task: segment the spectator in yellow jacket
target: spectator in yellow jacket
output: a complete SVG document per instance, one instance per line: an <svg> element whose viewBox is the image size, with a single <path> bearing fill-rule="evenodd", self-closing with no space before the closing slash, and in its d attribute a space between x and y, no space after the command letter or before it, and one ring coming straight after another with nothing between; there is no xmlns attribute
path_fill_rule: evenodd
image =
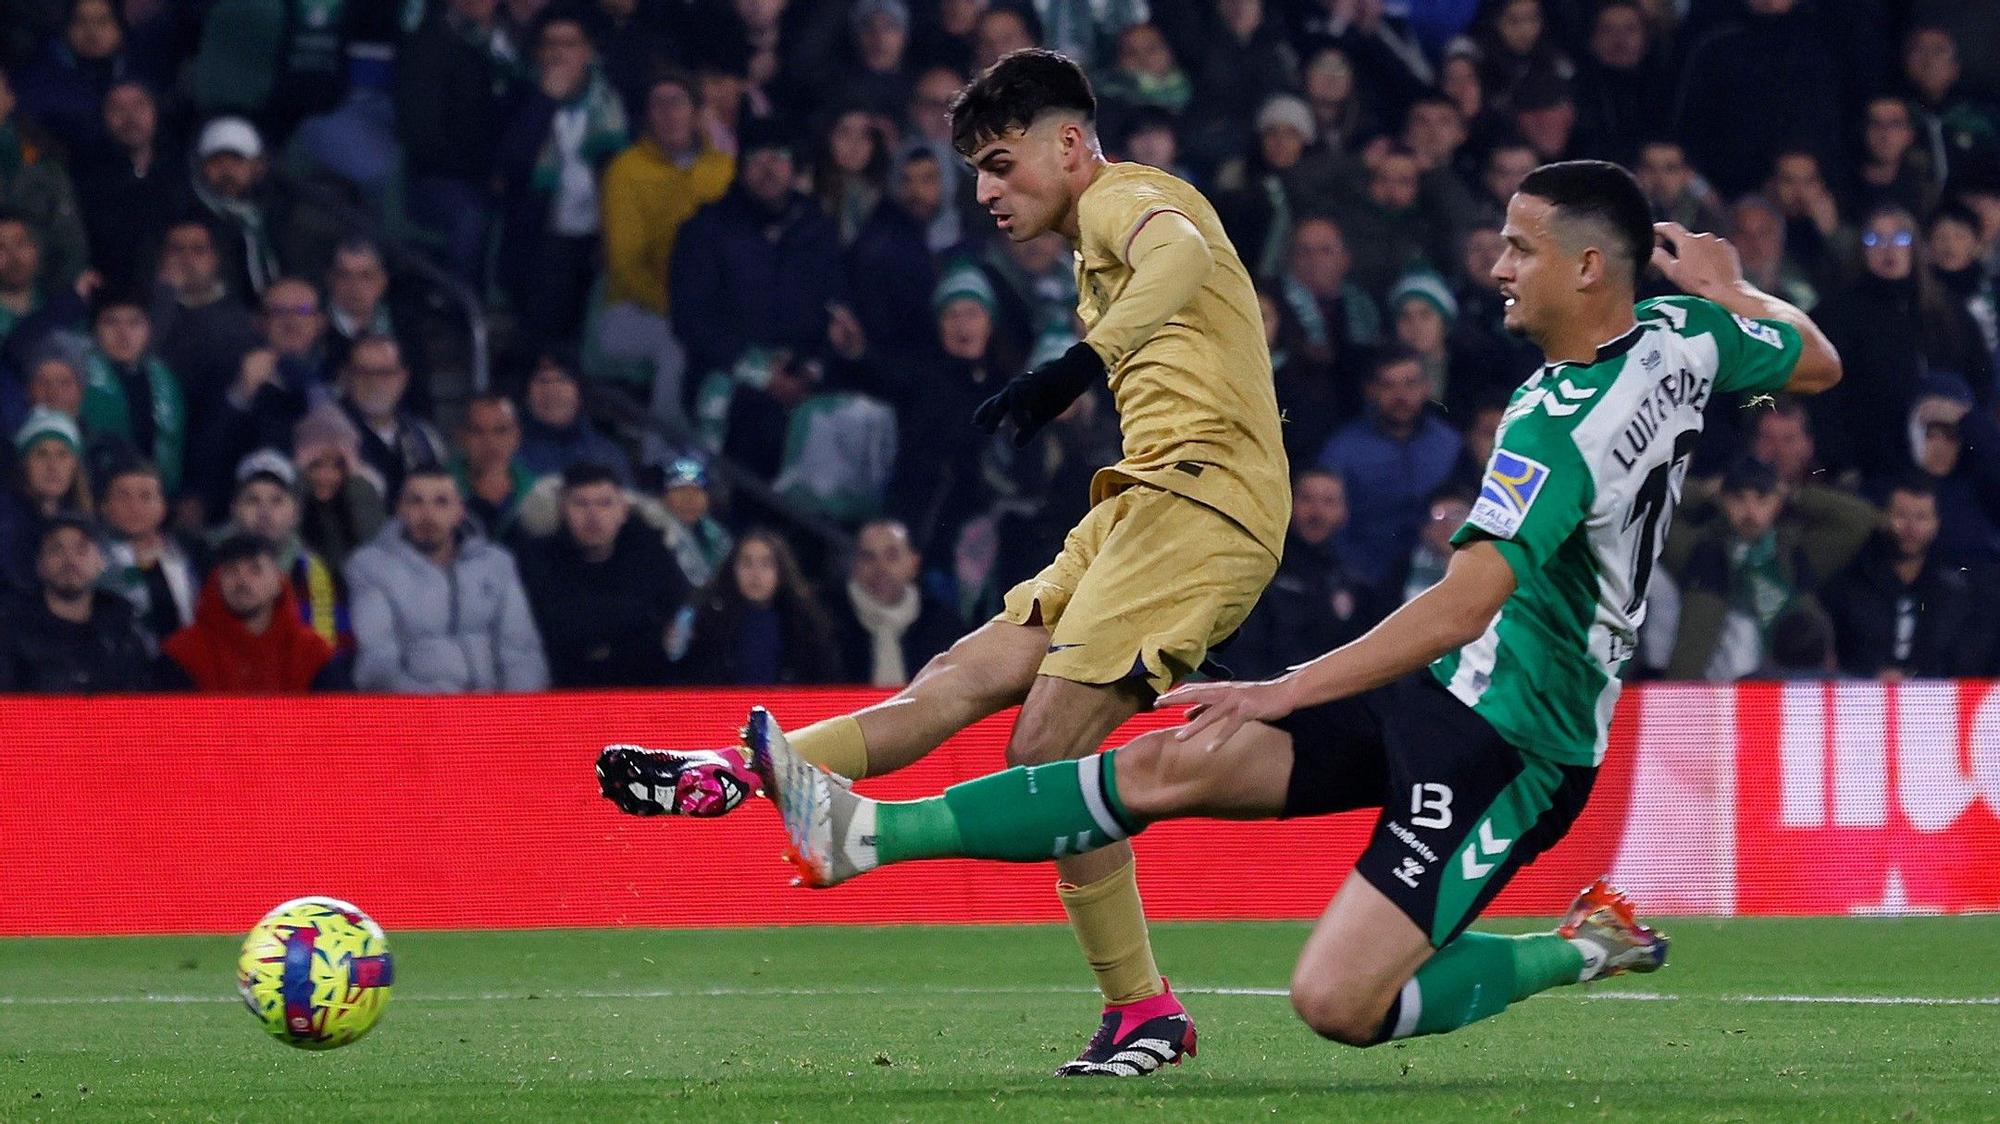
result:
<svg viewBox="0 0 2000 1124"><path fill-rule="evenodd" d="M654 387L656 401L678 408L684 356L668 324L668 264L679 229L701 206L724 195L734 177L735 158L706 143L698 123L699 91L692 78L672 72L656 79L648 90L643 134L606 167L601 190L602 228L607 265L604 306L597 330L597 349L607 361L638 364Z"/></svg>

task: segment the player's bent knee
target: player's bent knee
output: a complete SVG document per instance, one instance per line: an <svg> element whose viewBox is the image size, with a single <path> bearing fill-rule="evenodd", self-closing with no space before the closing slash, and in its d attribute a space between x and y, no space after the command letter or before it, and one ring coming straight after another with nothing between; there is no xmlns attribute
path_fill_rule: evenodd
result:
<svg viewBox="0 0 2000 1124"><path fill-rule="evenodd" d="M1314 1032L1326 1039L1358 1047L1370 1046L1378 1042L1386 1010L1370 997L1359 997L1335 987L1320 985L1305 985L1295 979L1290 994L1295 1012Z"/></svg>

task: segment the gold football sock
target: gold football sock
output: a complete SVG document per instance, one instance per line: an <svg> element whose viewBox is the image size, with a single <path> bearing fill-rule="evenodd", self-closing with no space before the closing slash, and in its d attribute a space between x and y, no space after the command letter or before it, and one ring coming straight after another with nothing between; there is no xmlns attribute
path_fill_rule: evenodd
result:
<svg viewBox="0 0 2000 1124"><path fill-rule="evenodd" d="M867 775L867 750L861 726L854 716L844 715L819 722L787 735L790 744L795 751L812 764L852 780L859 780Z"/></svg>
<svg viewBox="0 0 2000 1124"><path fill-rule="evenodd" d="M1164 988L1151 950L1149 935L1137 887L1134 862L1128 861L1119 871L1083 887L1059 882L1056 889L1080 944L1108 1004L1125 1004L1162 994Z"/></svg>

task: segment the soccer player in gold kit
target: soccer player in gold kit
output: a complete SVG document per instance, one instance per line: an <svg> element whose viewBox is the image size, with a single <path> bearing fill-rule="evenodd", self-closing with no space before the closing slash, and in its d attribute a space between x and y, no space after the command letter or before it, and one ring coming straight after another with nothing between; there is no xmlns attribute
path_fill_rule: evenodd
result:
<svg viewBox="0 0 2000 1124"><path fill-rule="evenodd" d="M950 107L954 144L977 172L977 197L1008 237L1021 242L1057 230L1075 246L1084 339L1059 357L1012 380L975 412L974 423L991 433L1008 426L1021 446L1083 393L1107 380L1121 421L1122 458L1092 479L1092 507L1047 568L1007 593L1003 611L925 666L902 692L883 703L793 732L790 745L810 762L854 779L908 766L963 728L1009 706L1021 705L1007 751L1009 764L1029 765L1090 755L1115 728L1201 664L1210 647L1236 630L1276 571L1289 513L1288 475L1259 305L1250 277L1207 200L1189 184L1157 168L1105 160L1094 129L1095 99L1080 67L1053 51L1023 50L1005 56L965 88ZM1128 843L1057 858L1058 892L1107 1002L1098 1034L1062 1075L1143 1075L1194 1051L1194 1025L1154 965ZM607 746L597 764L603 794L632 814L722 815L758 784L740 750L678 752Z"/></svg>

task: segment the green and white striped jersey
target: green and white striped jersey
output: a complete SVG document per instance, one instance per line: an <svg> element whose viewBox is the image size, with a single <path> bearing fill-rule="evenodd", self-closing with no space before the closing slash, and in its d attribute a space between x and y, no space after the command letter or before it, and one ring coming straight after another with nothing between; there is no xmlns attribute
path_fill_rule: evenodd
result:
<svg viewBox="0 0 2000 1124"><path fill-rule="evenodd" d="M1675 295L1641 302L1633 330L1599 348L1592 363L1548 363L1515 392L1505 412L1476 504L1453 543L1492 540L1512 569L1518 586L1481 638L1433 663L1433 674L1515 746L1559 762L1589 766L1602 760L1622 666L1632 653L1644 615L1647 589L1702 426L1704 408L1714 394L1775 391L1786 384L1803 348L1797 329L1781 322L1739 317L1709 300Z"/></svg>

